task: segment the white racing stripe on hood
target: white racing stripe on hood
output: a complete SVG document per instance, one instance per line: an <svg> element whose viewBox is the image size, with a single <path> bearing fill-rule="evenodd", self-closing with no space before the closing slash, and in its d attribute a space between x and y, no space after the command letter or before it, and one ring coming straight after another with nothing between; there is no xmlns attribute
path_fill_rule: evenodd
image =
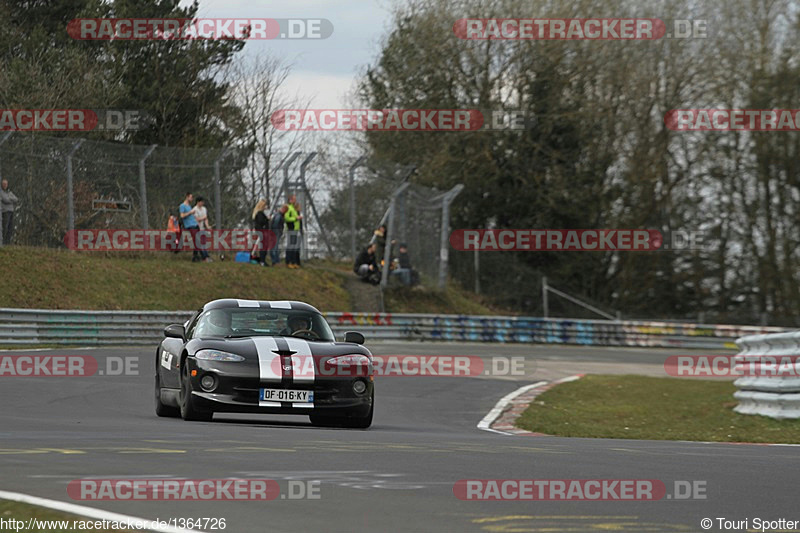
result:
<svg viewBox="0 0 800 533"><path fill-rule="evenodd" d="M291 303L288 301L271 301L269 302L268 302L271 308L282 309L291 309Z"/></svg>
<svg viewBox="0 0 800 533"><path fill-rule="evenodd" d="M256 347L258 355L259 369L259 376L262 381L268 381L280 384L282 380L280 355L272 352L279 349L274 338L270 337L255 337L252 340Z"/></svg>
<svg viewBox="0 0 800 533"><path fill-rule="evenodd" d="M293 371L293 383L306 384L315 382L315 369L314 362L310 346L305 340L296 338L286 337L285 339L289 347L289 349L297 353L291 356Z"/></svg>
<svg viewBox="0 0 800 533"><path fill-rule="evenodd" d="M237 302L239 307L260 307L260 305L259 301L251 300L244 300L238 299Z"/></svg>

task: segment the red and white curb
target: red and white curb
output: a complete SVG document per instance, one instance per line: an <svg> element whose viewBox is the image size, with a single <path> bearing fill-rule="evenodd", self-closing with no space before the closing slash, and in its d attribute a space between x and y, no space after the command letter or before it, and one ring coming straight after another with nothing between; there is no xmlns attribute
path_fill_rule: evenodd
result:
<svg viewBox="0 0 800 533"><path fill-rule="evenodd" d="M521 387L500 399L492 410L478 423L477 427L482 430L507 435L545 436L545 434L518 429L515 425L516 421L527 408L535 397L559 384L576 380L581 378L584 374L579 374L550 382L542 381Z"/></svg>
<svg viewBox="0 0 800 533"><path fill-rule="evenodd" d="M151 528L144 530L160 533L204 533L199 530L191 530L167 525L159 526L153 523L155 521L97 509L79 505L13 492L9 492L0 490L0 500L7 500L42 507L97 520L105 520L111 522L127 523L128 521L135 522L150 522Z"/></svg>

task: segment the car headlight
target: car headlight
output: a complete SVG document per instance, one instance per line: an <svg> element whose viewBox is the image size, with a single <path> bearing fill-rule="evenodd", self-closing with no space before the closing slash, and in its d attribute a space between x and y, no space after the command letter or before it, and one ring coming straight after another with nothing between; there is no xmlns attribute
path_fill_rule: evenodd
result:
<svg viewBox="0 0 800 533"><path fill-rule="evenodd" d="M333 357L327 360L327 364L343 366L345 365L360 366L365 366L371 364L372 360L368 356L361 354L354 354L352 355L345 355Z"/></svg>
<svg viewBox="0 0 800 533"><path fill-rule="evenodd" d="M235 354L218 350L210 349L203 349L205 350L200 350L195 354L195 358L201 360L215 361L232 362L238 362L245 361L245 357Z"/></svg>
<svg viewBox="0 0 800 533"><path fill-rule="evenodd" d="M366 355L358 354L344 355L333 357L327 360L321 365L320 372L323 376L346 377L367 377L372 375L372 359Z"/></svg>

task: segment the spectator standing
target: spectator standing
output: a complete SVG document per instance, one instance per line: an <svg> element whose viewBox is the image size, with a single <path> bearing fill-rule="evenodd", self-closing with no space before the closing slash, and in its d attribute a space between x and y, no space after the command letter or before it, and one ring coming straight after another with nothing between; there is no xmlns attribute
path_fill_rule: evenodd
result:
<svg viewBox="0 0 800 533"><path fill-rule="evenodd" d="M180 250L180 236L182 229L182 221L172 212L170 212L167 225L167 232L173 236L172 240L169 242L173 252L177 254Z"/></svg>
<svg viewBox="0 0 800 533"><path fill-rule="evenodd" d="M284 205L275 210L270 221L270 228L274 235L274 245L270 252L271 261L273 266L280 264L280 253L279 246L283 231L285 222L284 220L284 216L287 211L287 206Z"/></svg>
<svg viewBox="0 0 800 533"><path fill-rule="evenodd" d="M196 207L192 207L193 194L188 191L183 202L179 207L180 216L185 230L190 232L192 239L192 247L193 253L192 262L197 262L208 258L208 252L197 250L197 235L199 231L199 226L195 216L196 212Z"/></svg>
<svg viewBox="0 0 800 533"><path fill-rule="evenodd" d="M252 212L253 228L260 233L257 246L258 250L258 263L262 266L268 266L266 262L267 248L268 239L266 237L266 232L269 228L269 220L264 211L267 205L266 199L260 198Z"/></svg>
<svg viewBox="0 0 800 533"><path fill-rule="evenodd" d="M198 196L195 207L195 213L194 217L198 224L199 230L210 230L212 227L208 219L207 209L205 206L205 198L201 196Z"/></svg>
<svg viewBox="0 0 800 533"><path fill-rule="evenodd" d="M205 198L198 195L195 206L195 218L198 224L199 231L198 234L203 233L206 237L203 242L210 242L210 236L208 233L212 228L208 218L207 209L205 206ZM200 254L204 254L204 260L208 263L213 261L206 250L202 250Z"/></svg>
<svg viewBox="0 0 800 533"><path fill-rule="evenodd" d="M286 206L286 211L284 218L287 230L287 240L286 261L287 267L293 269L300 268L300 241L302 216L299 211L300 207L295 195L291 195Z"/></svg>
<svg viewBox="0 0 800 533"><path fill-rule="evenodd" d="M14 193L9 188L8 180L4 179L0 183L0 211L2 211L2 235L4 244L10 244L13 238L14 224L14 213L17 207L18 199Z"/></svg>

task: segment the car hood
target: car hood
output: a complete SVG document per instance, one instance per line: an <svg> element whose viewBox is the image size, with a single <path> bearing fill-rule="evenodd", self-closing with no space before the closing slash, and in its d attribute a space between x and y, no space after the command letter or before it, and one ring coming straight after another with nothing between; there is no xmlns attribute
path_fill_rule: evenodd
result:
<svg viewBox="0 0 800 533"><path fill-rule="evenodd" d="M290 355L289 352L294 352L299 355L311 355L316 358L355 354L372 355L366 347L354 343L309 341L294 337L274 336L254 336L230 339L214 338L192 339L187 345L188 355L193 355L198 351L204 349L214 349L233 353L251 359L257 359L260 353L273 353L277 352L281 355Z"/></svg>

